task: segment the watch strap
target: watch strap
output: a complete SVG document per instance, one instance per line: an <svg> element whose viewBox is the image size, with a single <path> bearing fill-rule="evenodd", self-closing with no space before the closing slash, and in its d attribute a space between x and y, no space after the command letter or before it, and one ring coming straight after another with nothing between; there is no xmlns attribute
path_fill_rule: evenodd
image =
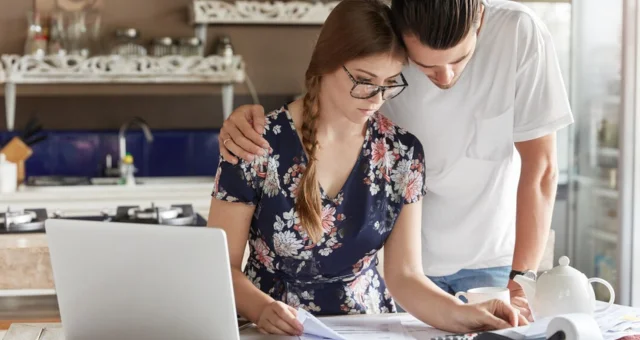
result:
<svg viewBox="0 0 640 340"><path fill-rule="evenodd" d="M512 270L511 271L509 277L510 280L512 280L516 277L515 276L519 275L523 275L526 273L522 271Z"/></svg>

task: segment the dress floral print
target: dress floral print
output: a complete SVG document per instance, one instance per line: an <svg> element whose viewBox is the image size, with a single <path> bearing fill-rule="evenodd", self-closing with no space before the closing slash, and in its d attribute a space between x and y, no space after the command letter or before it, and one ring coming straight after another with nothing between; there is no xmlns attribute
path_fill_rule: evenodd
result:
<svg viewBox="0 0 640 340"><path fill-rule="evenodd" d="M256 209L251 223L249 238L250 255L244 272L255 286L271 296L296 308L301 307L317 315L324 315L395 312L396 307L376 267L378 250L384 245L404 204L416 202L425 194L423 148L415 137L395 125L379 112L369 120L361 152L351 172L339 193L333 198L327 196L321 187L323 238L314 245L301 226L294 206L299 184L306 167L307 159L289 112L286 106L267 115L264 137L271 144L266 156L258 156L251 162L240 161L237 166L220 159L212 195L217 199L254 205Z"/></svg>

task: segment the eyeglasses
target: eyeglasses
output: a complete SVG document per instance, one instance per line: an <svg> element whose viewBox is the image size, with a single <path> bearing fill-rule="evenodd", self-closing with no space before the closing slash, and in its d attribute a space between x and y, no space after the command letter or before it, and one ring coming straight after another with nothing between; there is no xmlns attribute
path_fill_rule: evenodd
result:
<svg viewBox="0 0 640 340"><path fill-rule="evenodd" d="M382 91L382 97L385 101L393 98L400 94L408 85L404 77L401 73L402 84L394 85L377 85L366 82L356 80L344 65L343 68L353 83L354 84L350 92L352 97L358 99L368 99L373 97Z"/></svg>

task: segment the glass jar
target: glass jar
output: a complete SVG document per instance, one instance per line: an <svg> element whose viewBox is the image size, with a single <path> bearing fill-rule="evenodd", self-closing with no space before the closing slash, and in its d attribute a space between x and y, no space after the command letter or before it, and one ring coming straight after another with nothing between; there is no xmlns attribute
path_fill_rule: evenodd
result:
<svg viewBox="0 0 640 340"><path fill-rule="evenodd" d="M183 38L179 39L179 54L183 56L202 56L202 42L196 37L190 37L188 38Z"/></svg>
<svg viewBox="0 0 640 340"><path fill-rule="evenodd" d="M157 57L161 57L176 54L176 47L174 41L171 37L162 37L153 39L152 44L152 55Z"/></svg>
<svg viewBox="0 0 640 340"><path fill-rule="evenodd" d="M110 52L113 54L123 56L146 56L147 52L146 48L136 42L139 37L139 31L133 28L117 29L116 32L116 43Z"/></svg>

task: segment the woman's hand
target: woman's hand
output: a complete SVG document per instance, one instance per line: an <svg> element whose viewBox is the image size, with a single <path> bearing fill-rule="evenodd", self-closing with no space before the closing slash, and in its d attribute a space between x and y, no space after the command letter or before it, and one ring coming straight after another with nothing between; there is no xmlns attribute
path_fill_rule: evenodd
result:
<svg viewBox="0 0 640 340"><path fill-rule="evenodd" d="M303 326L297 319L297 310L279 301L274 301L264 307L256 324L260 332L264 334L272 334L298 336L302 335L303 331Z"/></svg>
<svg viewBox="0 0 640 340"><path fill-rule="evenodd" d="M461 333L477 331L485 331L516 327L529 324L526 318L521 315L517 309L507 304L500 300L491 300L483 303L473 304L457 305L453 312L451 313L454 324L452 331Z"/></svg>

